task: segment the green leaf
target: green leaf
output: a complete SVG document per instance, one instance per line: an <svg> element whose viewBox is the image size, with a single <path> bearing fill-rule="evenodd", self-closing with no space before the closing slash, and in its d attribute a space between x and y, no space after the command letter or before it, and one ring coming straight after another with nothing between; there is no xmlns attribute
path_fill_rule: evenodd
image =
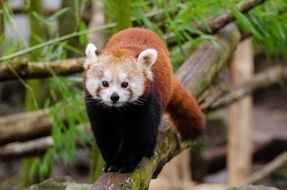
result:
<svg viewBox="0 0 287 190"><path fill-rule="evenodd" d="M66 7L64 8L63 8L57 11L50 16L48 17L48 21L51 21L56 19L68 11L69 9L70 8Z"/></svg>
<svg viewBox="0 0 287 190"><path fill-rule="evenodd" d="M44 23L47 27L52 28L53 26L45 17L41 15L34 11L32 12L32 16L38 20L39 22Z"/></svg>
<svg viewBox="0 0 287 190"><path fill-rule="evenodd" d="M245 29L253 34L256 38L260 39L264 38L261 35L255 28L248 18L236 8L235 4L234 6L231 6L230 9L231 13L233 14L236 19L236 20L239 24L240 25Z"/></svg>
<svg viewBox="0 0 287 190"><path fill-rule="evenodd" d="M5 24L7 23L11 23L12 21L12 13L9 7L8 1L4 1L2 6L3 16Z"/></svg>

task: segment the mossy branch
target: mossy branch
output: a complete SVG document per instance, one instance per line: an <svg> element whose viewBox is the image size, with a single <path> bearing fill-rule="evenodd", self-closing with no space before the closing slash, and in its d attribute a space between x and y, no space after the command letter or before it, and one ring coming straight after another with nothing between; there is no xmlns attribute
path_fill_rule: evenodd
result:
<svg viewBox="0 0 287 190"><path fill-rule="evenodd" d="M79 73L83 71L83 65L84 59L82 58L79 58L75 59L70 59L62 61L57 61L44 63L34 62L30 62L27 60L19 60L6 65L0 65L0 81L5 81L14 79L18 77L24 79L41 78L45 78L49 77L53 74L58 75L67 75L72 74Z"/></svg>

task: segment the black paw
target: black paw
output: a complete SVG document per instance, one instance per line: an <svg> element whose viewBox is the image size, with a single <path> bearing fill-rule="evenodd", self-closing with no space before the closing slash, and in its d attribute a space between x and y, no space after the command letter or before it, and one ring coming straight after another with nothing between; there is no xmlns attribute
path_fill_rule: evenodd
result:
<svg viewBox="0 0 287 190"><path fill-rule="evenodd" d="M148 148L147 148L144 153L144 156L148 158L151 158L154 154L154 149Z"/></svg>
<svg viewBox="0 0 287 190"><path fill-rule="evenodd" d="M136 167L136 165L123 165L125 166L121 166L119 169L119 173L128 173L133 171Z"/></svg>
<svg viewBox="0 0 287 190"><path fill-rule="evenodd" d="M103 170L106 174L108 171L108 169L110 165L109 164L105 164Z"/></svg>
<svg viewBox="0 0 287 190"><path fill-rule="evenodd" d="M110 164L106 164L104 168L104 171L105 173L110 172L119 172L120 169L119 168L117 165Z"/></svg>
<svg viewBox="0 0 287 190"><path fill-rule="evenodd" d="M104 167L104 171L105 173L110 172L124 173L128 173L132 171L136 168L136 165L107 165Z"/></svg>

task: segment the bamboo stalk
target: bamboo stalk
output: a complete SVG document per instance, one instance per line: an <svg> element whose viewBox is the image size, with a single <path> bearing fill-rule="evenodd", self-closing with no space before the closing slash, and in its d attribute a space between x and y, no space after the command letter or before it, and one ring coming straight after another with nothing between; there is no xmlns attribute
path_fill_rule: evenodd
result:
<svg viewBox="0 0 287 190"><path fill-rule="evenodd" d="M131 15L131 1L129 0L112 0L111 2L115 4L115 16L114 18L117 24L116 28L116 32L120 31L124 29L132 26Z"/></svg>

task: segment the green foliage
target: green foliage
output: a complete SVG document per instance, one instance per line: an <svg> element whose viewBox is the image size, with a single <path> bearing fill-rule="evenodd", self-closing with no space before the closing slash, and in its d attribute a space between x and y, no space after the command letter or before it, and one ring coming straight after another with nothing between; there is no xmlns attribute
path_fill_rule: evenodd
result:
<svg viewBox="0 0 287 190"><path fill-rule="evenodd" d="M206 40L211 41L212 37L209 33L204 33L192 27L192 23L200 23L205 25L208 30L207 20L216 16L220 14L224 10L226 10L227 5L235 4L239 0L216 0L194 1L168 0L170 1L160 0L150 2L144 1L137 1L134 5L133 14L137 20L138 23L141 23L150 29L154 31L160 35L164 38L165 33L175 33L175 46L179 47L181 51L177 54L171 55L171 59L174 64L175 62L175 70L179 67L183 60L186 59L186 55L183 54L183 48L188 47L191 51L195 49L202 41ZM146 17L144 13L156 10L157 9L163 9L165 21L162 26L158 26L155 22ZM196 38L192 38L189 34L196 34L200 36ZM182 45L187 42L190 44L188 45Z"/></svg>
<svg viewBox="0 0 287 190"><path fill-rule="evenodd" d="M180 47L183 51L183 44L187 42L191 44L185 47L189 47L192 50L196 48L198 44L205 40L212 41L212 37L209 33L210 30L207 24L208 20L219 15L224 11L230 11L235 17L237 22L243 29L251 34L254 40L255 47L264 46L264 52L269 57L276 56L287 57L285 51L287 47L286 39L287 31L286 8L287 4L287 0L281 0L267 1L263 5L258 7L246 14L239 12L235 6L240 0L206 0L202 1L158 0L150 2L141 0L142 1L135 1L133 5L133 15L137 19L137 23L142 24L161 35L165 33L171 32L175 34L176 46ZM153 11L157 9L163 9L165 21L162 26L157 26L156 22L146 17L144 13ZM182 61L187 57L183 54L178 54L170 56L177 68L179 66L178 62ZM192 23L199 23L205 26L206 33L199 31L192 27ZM200 37L195 38L191 38L190 34L196 34Z"/></svg>
<svg viewBox="0 0 287 190"><path fill-rule="evenodd" d="M128 0L101 0L101 1L103 5L106 18L106 22L108 19L108 22L113 22L117 23L117 24L114 31L115 32L119 31L132 26L131 17L131 10L132 2L134 1Z"/></svg>
<svg viewBox="0 0 287 190"><path fill-rule="evenodd" d="M286 48L287 50L287 16L286 12L287 8L287 0L275 0L273 1L268 1L262 6L256 8L249 13L247 17L249 18L253 26L253 28L244 27L246 30L253 34L254 44L258 47L263 45L265 55L270 58L273 56L279 56L283 57L287 60ZM254 27L256 31L252 30Z"/></svg>

